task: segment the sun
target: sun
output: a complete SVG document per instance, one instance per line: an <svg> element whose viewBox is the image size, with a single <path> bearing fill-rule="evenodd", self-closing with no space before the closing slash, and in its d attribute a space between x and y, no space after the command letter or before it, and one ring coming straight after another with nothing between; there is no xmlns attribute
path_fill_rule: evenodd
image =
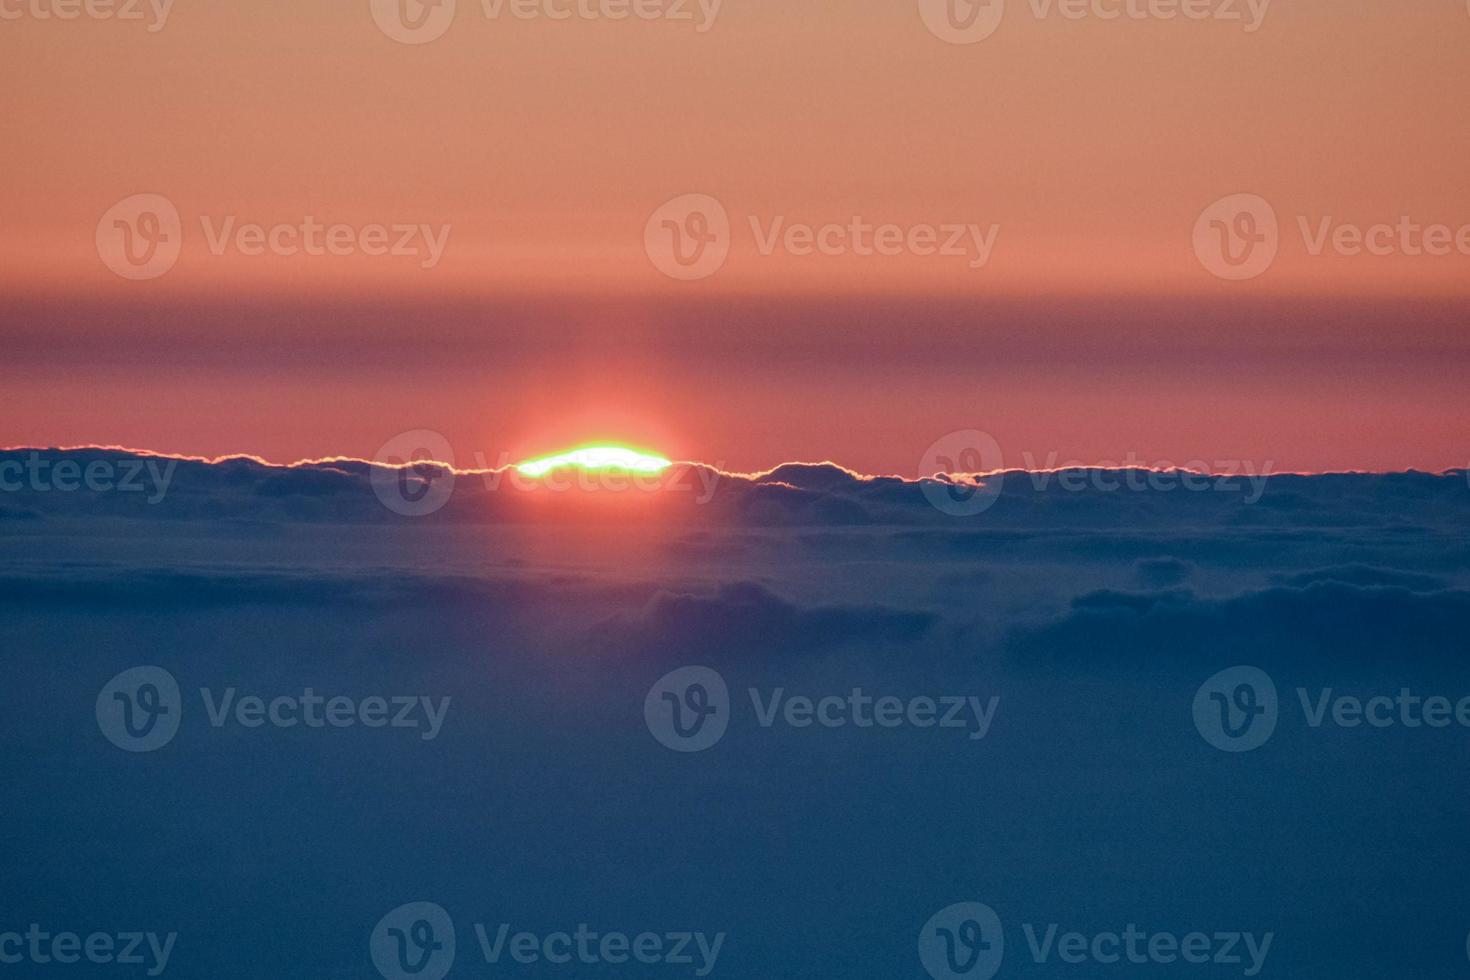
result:
<svg viewBox="0 0 1470 980"><path fill-rule="evenodd" d="M594 444L581 446L567 451L519 463L516 468L519 473L528 477L539 478L555 470L569 467L594 472L618 471L647 474L657 474L672 465L671 461L659 455L615 444Z"/></svg>

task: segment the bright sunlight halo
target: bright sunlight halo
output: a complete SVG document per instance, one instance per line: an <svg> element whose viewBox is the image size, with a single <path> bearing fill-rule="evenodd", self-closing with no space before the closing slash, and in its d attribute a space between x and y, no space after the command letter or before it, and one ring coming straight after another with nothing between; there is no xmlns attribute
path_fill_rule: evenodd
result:
<svg viewBox="0 0 1470 980"><path fill-rule="evenodd" d="M660 456L616 445L595 445L581 447L561 453L523 462L517 465L516 470L527 477L538 478L558 468L573 467L590 471L622 471L652 474L659 473L671 465L671 461Z"/></svg>

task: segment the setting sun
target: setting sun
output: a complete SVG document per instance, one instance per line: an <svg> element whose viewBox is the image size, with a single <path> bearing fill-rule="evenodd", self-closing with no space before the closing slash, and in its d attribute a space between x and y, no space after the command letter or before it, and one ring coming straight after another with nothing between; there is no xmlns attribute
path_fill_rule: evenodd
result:
<svg viewBox="0 0 1470 980"><path fill-rule="evenodd" d="M518 464L516 470L523 475L535 478L543 476L557 469L569 467L590 471L622 471L652 474L658 473L672 465L670 460L657 455L617 445L589 445Z"/></svg>

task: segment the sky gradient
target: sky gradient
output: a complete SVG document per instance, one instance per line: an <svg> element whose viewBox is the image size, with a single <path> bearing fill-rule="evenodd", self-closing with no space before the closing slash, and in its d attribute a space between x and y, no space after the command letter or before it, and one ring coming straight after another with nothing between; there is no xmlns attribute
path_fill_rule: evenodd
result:
<svg viewBox="0 0 1470 980"><path fill-rule="evenodd" d="M442 38L411 46L387 36L366 2L313 11L270 0L239 10L223 3L175 4L164 22L38 18L31 3L0 23L0 79L13 94L7 188L0 196L0 357L5 444L111 444L210 455L244 451L279 460L338 454L365 456L406 428L442 431L460 454L529 456L592 439L617 439L741 469L826 457L862 470L914 474L931 443L960 428L993 433L1011 464L1244 460L1284 470L1450 468L1470 459L1463 402L1470 292L1467 174L1470 10L1454 1L1271 3L1254 32L1231 20L1039 16L1028 0L1010 0L993 37L954 45L928 31L914 2L858 8L726 0L711 23L672 21L490 17L463 0ZM665 203L691 192L715 198L729 217L728 257L708 279L675 281L645 247L645 225ZM158 278L132 282L113 273L98 250L108 209L138 193L162 195L180 214L178 260ZM1193 230L1211 204L1242 193L1270 202L1280 235L1276 257L1258 277L1232 282L1212 274ZM253 224L300 229L308 220L351 227L356 255L260 254L221 230ZM898 255L802 254L801 239L762 240L793 225L850 227L855 219L906 234ZM438 255L362 255L370 226L421 228L442 236ZM992 236L989 256L918 254L912 230L973 227ZM1443 255L1425 254L1418 226L1444 225ZM1392 254L1354 254L1353 228Z"/></svg>

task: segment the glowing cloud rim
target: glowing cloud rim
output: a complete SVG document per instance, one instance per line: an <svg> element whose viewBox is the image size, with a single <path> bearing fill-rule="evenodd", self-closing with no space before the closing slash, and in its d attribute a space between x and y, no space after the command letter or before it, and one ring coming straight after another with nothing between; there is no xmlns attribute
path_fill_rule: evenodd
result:
<svg viewBox="0 0 1470 980"><path fill-rule="evenodd" d="M519 463L516 467L517 472L527 477L538 478L560 468L572 467L590 471L621 471L650 474L657 474L672 465L671 461L661 456L624 446L610 445L592 445L579 447L565 452Z"/></svg>

